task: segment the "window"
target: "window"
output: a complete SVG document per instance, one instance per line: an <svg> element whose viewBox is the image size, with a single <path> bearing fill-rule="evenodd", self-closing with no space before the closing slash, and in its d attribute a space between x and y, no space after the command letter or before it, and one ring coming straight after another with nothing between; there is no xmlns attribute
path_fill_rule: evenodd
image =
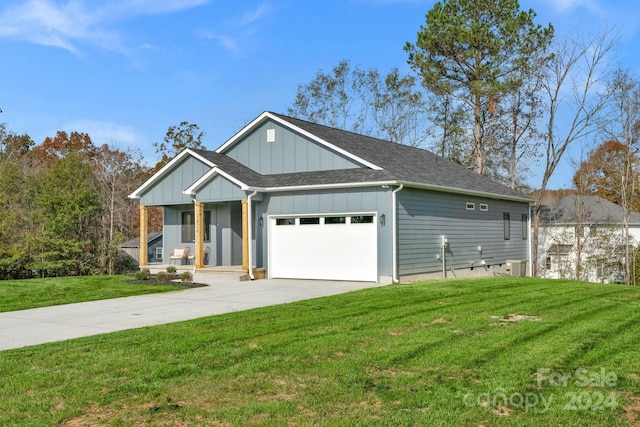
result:
<svg viewBox="0 0 640 427"><path fill-rule="evenodd" d="M275 142L276 138L275 129L267 129L267 142Z"/></svg>
<svg viewBox="0 0 640 427"><path fill-rule="evenodd" d="M503 222L504 236L504 240L510 240L510 213L504 211L503 216Z"/></svg>
<svg viewBox="0 0 640 427"><path fill-rule="evenodd" d="M182 237L182 242L185 243L195 242L195 212L182 212L182 227L181 231ZM204 242L210 242L211 211L204 211Z"/></svg>
<svg viewBox="0 0 640 427"><path fill-rule="evenodd" d="M159 247L155 248L155 258L159 260L161 260L163 256L163 249L162 247Z"/></svg>
<svg viewBox="0 0 640 427"><path fill-rule="evenodd" d="M552 268L552 260L551 256L547 256L545 259L545 267L548 271L549 270Z"/></svg>
<svg viewBox="0 0 640 427"><path fill-rule="evenodd" d="M304 218L300 218L300 225L316 225L320 223L320 218L318 217L302 217Z"/></svg>
<svg viewBox="0 0 640 427"><path fill-rule="evenodd" d="M475 210L475 203L473 203L467 202L466 205L466 209L469 210Z"/></svg>
<svg viewBox="0 0 640 427"><path fill-rule="evenodd" d="M277 219L276 220L276 225L295 225L295 218L279 218Z"/></svg>
<svg viewBox="0 0 640 427"><path fill-rule="evenodd" d="M373 216L371 215L367 215L363 216L352 216L351 219L351 224L358 224L373 223Z"/></svg>
<svg viewBox="0 0 640 427"><path fill-rule="evenodd" d="M342 216L340 217L325 217L324 223L327 224L345 224L346 222L346 217Z"/></svg>
<svg viewBox="0 0 640 427"><path fill-rule="evenodd" d="M526 214L522 214L521 219L522 235L522 239L525 240L528 238L528 215Z"/></svg>
<svg viewBox="0 0 640 427"><path fill-rule="evenodd" d="M482 211L488 211L489 209L489 208L488 204L480 204L479 208L481 212Z"/></svg>
<svg viewBox="0 0 640 427"><path fill-rule="evenodd" d="M576 237L579 237L584 238L585 236L585 227L581 226L582 225L579 225L575 226L575 231Z"/></svg>

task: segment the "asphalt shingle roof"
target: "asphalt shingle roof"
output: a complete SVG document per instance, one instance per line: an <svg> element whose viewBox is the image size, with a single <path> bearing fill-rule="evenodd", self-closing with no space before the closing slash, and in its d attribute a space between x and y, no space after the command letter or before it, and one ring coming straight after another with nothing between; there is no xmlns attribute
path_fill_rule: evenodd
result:
<svg viewBox="0 0 640 427"><path fill-rule="evenodd" d="M321 125L274 113L270 113L340 148L383 168L391 179L425 185L446 187L520 198L526 198L521 193L426 150L394 143L375 138Z"/></svg>
<svg viewBox="0 0 640 427"><path fill-rule="evenodd" d="M547 224L622 224L624 211L620 206L607 200L597 196L575 195L570 195L549 206L542 207L540 213L540 224ZM640 214L636 212L630 212L630 223L635 224L640 224Z"/></svg>
<svg viewBox="0 0 640 427"><path fill-rule="evenodd" d="M267 175L262 175L223 154L205 150L192 150L218 166L223 170L249 186L262 187L286 187L290 186L393 181L411 184L462 190L522 199L527 199L521 193L425 150L393 143L379 139L321 125L275 113L269 113L337 147L383 169L376 170L365 167L337 170Z"/></svg>

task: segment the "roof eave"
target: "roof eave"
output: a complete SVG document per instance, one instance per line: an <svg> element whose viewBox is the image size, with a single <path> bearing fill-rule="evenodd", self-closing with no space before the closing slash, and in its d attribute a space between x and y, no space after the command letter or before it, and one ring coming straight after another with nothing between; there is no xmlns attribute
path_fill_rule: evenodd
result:
<svg viewBox="0 0 640 427"><path fill-rule="evenodd" d="M485 192L443 186L431 185L406 181L392 180L385 180L383 181L353 182L326 184L296 185L288 186L258 187L249 187L248 190L256 190L260 192L294 191L345 188L361 187L392 186L403 185L406 187L450 193L476 196L495 199L514 201L532 204L536 201L525 196L521 197Z"/></svg>

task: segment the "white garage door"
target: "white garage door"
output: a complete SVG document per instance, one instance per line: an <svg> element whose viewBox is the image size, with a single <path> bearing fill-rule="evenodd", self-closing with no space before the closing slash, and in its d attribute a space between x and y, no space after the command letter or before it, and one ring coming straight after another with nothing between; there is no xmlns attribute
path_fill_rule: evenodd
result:
<svg viewBox="0 0 640 427"><path fill-rule="evenodd" d="M369 281L377 281L377 231L375 214L358 215L311 216L271 218L270 229L269 276L275 278L288 278Z"/></svg>

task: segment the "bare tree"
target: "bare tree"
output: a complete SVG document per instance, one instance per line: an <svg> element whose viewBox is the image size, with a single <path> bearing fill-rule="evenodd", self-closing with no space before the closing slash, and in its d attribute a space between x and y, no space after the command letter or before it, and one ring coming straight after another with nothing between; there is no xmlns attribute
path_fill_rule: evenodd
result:
<svg viewBox="0 0 640 427"><path fill-rule="evenodd" d="M556 47L554 56L547 66L545 79L542 84L544 98L543 110L546 117L545 133L543 137L544 161L544 170L539 190L539 200L543 199L550 179L563 158L566 151L572 144L589 136L597 131L608 101L607 96L596 93L606 77L606 59L616 42L609 29L589 41L572 38L566 38ZM533 220L532 259L537 259L539 202L534 205ZM560 127L560 120L567 123L566 127ZM534 274L537 266L533 264Z"/></svg>
<svg viewBox="0 0 640 427"><path fill-rule="evenodd" d="M381 75L375 68L364 70L357 66L352 67L348 60L343 60L329 72L319 71L309 83L298 85L295 101L286 113L298 118L341 129L378 137L392 142L412 146L419 146L427 139L426 110L422 92L416 83L416 76L402 76L395 68L385 75Z"/></svg>
<svg viewBox="0 0 640 427"><path fill-rule="evenodd" d="M640 82L626 71L617 70L608 86L608 91L611 98L611 119L605 129L607 137L615 140L625 146L623 163L619 181L613 190L619 197L619 203L623 211L623 254L625 277L625 283L631 283L632 275L632 256L631 251L632 241L629 231L630 214L633 206L637 206L636 194L638 177L638 154L640 150Z"/></svg>

